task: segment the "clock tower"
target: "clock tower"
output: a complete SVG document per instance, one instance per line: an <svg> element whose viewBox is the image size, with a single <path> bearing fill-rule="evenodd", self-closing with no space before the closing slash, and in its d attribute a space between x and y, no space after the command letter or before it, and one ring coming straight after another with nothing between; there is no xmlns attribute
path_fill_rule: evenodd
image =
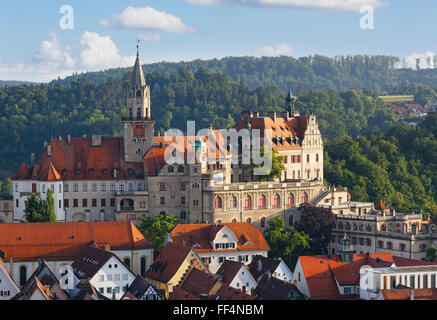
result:
<svg viewBox="0 0 437 320"><path fill-rule="evenodd" d="M122 119L124 130L124 149L126 162L143 162L143 157L153 145L154 129L155 121L151 116L151 91L149 86L147 85L141 64L138 49L137 56L130 84L127 92L126 115Z"/></svg>

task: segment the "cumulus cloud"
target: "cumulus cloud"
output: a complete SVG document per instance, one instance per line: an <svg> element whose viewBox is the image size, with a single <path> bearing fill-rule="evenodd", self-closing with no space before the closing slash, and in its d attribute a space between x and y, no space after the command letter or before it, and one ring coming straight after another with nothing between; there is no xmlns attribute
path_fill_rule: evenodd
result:
<svg viewBox="0 0 437 320"><path fill-rule="evenodd" d="M132 66L135 60L135 55L129 56L122 56L119 51L116 45L109 36L101 36L97 33L93 32L85 31L82 35L79 43L72 47L68 46L62 47L55 32L51 34L51 40L47 40L43 41L37 50L33 51L28 59L23 63L14 65L0 64L0 79L17 80L42 81L50 81L58 77L64 77L70 75L74 72L96 71L110 68Z"/></svg>
<svg viewBox="0 0 437 320"><path fill-rule="evenodd" d="M281 43L274 46L264 46L257 48L254 49L254 53L258 55L265 56L275 56L288 55L292 55L293 51L293 48L289 45L285 43Z"/></svg>
<svg viewBox="0 0 437 320"><path fill-rule="evenodd" d="M384 0L183 0L191 4L210 6L222 3L225 4L236 4L257 6L276 7L287 7L302 8L328 10L359 12L360 8L366 5L370 5L376 9L388 5L388 1Z"/></svg>
<svg viewBox="0 0 437 320"><path fill-rule="evenodd" d="M140 34L139 37L142 40L150 42L157 42L161 40L162 39L162 35L160 33L154 32L150 32L145 34Z"/></svg>
<svg viewBox="0 0 437 320"><path fill-rule="evenodd" d="M136 29L155 30L173 33L177 33L181 34L186 33L192 33L196 31L196 29L186 24L178 17L155 9L151 7L140 8L128 7L121 13L115 16L109 21L102 21L100 24L105 27L123 28Z"/></svg>
<svg viewBox="0 0 437 320"><path fill-rule="evenodd" d="M436 56L435 52L429 51L424 52L426 53L414 53L410 55L405 58L403 67L408 68L417 69L417 59L421 59L419 65L420 69L427 69L434 68L434 60Z"/></svg>

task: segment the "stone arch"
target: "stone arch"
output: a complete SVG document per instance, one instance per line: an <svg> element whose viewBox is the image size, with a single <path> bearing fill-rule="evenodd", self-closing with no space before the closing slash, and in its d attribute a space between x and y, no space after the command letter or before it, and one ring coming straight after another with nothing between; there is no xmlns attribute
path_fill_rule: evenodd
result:
<svg viewBox="0 0 437 320"><path fill-rule="evenodd" d="M86 220L85 214L80 212L73 214L72 218L72 222L85 222Z"/></svg>

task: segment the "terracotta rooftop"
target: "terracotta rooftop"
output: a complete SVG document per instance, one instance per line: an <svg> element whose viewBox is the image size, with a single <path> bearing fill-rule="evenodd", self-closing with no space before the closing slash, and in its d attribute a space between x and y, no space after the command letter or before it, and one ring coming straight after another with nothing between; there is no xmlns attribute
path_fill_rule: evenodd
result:
<svg viewBox="0 0 437 320"><path fill-rule="evenodd" d="M233 288L228 285L229 284L223 283L219 289L212 297L212 299L217 300L230 300L237 301L250 300L254 300L256 299L252 296L238 289Z"/></svg>
<svg viewBox="0 0 437 320"><path fill-rule="evenodd" d="M408 266L412 266L429 265L433 263L394 256L389 253L371 253L369 254L354 254L353 262L349 263L342 262L341 258L337 255L331 256L303 256L299 257L310 294L311 299L340 299L346 297L340 294L338 289L337 282L341 285L358 285L360 279L359 270L364 265L369 265L375 268L381 268L395 266L399 267Z"/></svg>
<svg viewBox="0 0 437 320"><path fill-rule="evenodd" d="M410 289L385 289L381 290L382 297L383 295L384 300L410 300ZM434 289L414 289L413 292L414 296L414 300L437 300L437 288L432 288Z"/></svg>
<svg viewBox="0 0 437 320"><path fill-rule="evenodd" d="M200 300L200 297L194 295L190 293L179 287L176 287L172 293L170 293L168 301L169 300L176 300L180 301L189 300Z"/></svg>
<svg viewBox="0 0 437 320"><path fill-rule="evenodd" d="M166 283L171 280L176 273L180 268L182 264L190 253L192 248L172 243L168 243L163 249L160 254L155 260L155 261L150 267L146 275L146 277L151 279L162 283Z"/></svg>
<svg viewBox="0 0 437 320"><path fill-rule="evenodd" d="M236 249L230 249L225 251L244 251L265 250L269 252L270 248L262 233L262 231L252 224L244 222L245 223L238 223L210 224L178 224L170 233L173 241L180 244L184 243L191 247L199 245L193 248L198 252L209 252L213 251L212 243L218 231L225 226L226 226L233 231L238 241Z"/></svg>
<svg viewBox="0 0 437 320"><path fill-rule="evenodd" d="M184 290L187 291L196 296L206 295L210 295L212 289L219 283L220 283L219 279L210 274L207 273L194 268L190 272L188 276L180 287Z"/></svg>
<svg viewBox="0 0 437 320"><path fill-rule="evenodd" d="M385 205L382 200L381 200L377 206L374 208L377 210L386 210L391 209Z"/></svg>
<svg viewBox="0 0 437 320"><path fill-rule="evenodd" d="M14 261L49 260L75 260L81 249L88 246L94 242L99 247L107 244L114 250L131 250L149 248L153 248L153 246L140 232L131 222L120 221L115 222L44 223L0 224L0 249L5 255L5 260L9 260L12 257Z"/></svg>

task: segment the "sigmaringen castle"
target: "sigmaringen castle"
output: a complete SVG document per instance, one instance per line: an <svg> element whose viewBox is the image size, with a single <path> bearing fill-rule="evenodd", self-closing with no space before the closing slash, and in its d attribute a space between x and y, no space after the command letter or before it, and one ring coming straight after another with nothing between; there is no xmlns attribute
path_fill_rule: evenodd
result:
<svg viewBox="0 0 437 320"><path fill-rule="evenodd" d="M272 146L284 159L283 163L285 168L280 178L270 181L258 181L252 173L251 166L243 163L240 155L236 164L232 159L230 149L237 148L241 152L242 144L233 145L229 141L223 148L216 144L211 148L211 141L201 136L185 136L182 153L194 150L210 160L169 164L165 161L166 149L170 147L167 136L155 136L151 105L151 90L147 84L138 54L127 94L126 113L122 119L124 137L104 137L97 135L76 138L71 136L55 138L44 144L44 150L38 161L31 155L29 164L22 164L13 178L13 222L25 222L25 201L32 193L46 200L48 189L52 190L55 203L55 211L58 222L121 221L128 220L138 224L143 214L153 217L164 213L178 218L181 223L208 223L249 222L262 229L266 228L268 221L277 216L282 217L287 224L292 225L299 221L299 205L306 203L331 209L337 215L330 251L336 253L338 241L346 232L351 239L356 252L390 252L394 255L417 259L423 258L427 247L437 241L437 227L429 221L422 219L422 215L413 213L403 214L387 208L382 202L375 207L373 203L360 203L351 201L347 188L328 187L324 185L323 163L324 149L322 138L315 115L304 116L294 109L295 98L290 90L282 113L269 112L266 116L254 111L245 111L235 127L236 131L244 130L261 132L261 139L269 139ZM217 148L213 155L216 161L211 162L211 149ZM214 135L219 136L221 131L210 128ZM272 133L271 137L263 134L268 131Z"/></svg>

